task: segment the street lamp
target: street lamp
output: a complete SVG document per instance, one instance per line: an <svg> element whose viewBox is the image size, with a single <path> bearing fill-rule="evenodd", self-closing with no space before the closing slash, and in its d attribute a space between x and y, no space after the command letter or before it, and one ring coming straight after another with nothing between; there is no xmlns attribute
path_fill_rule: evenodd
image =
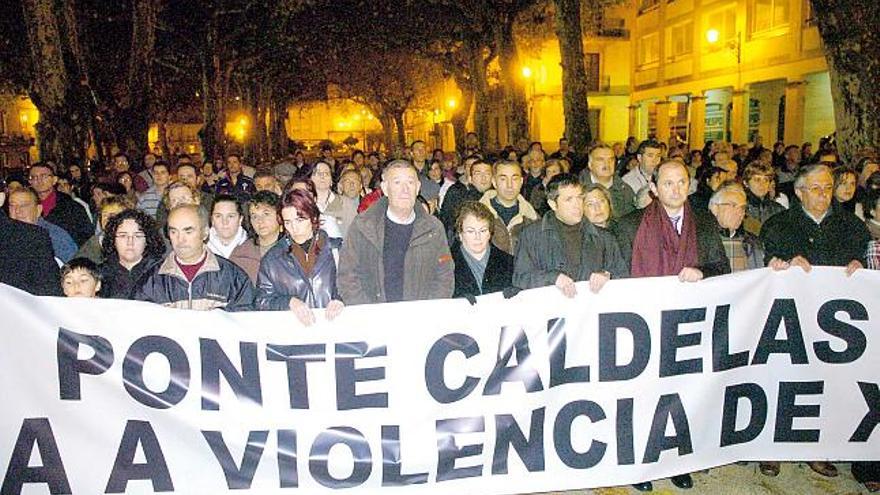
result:
<svg viewBox="0 0 880 495"><path fill-rule="evenodd" d="M457 101L453 98L449 98L447 101L447 107L451 108L449 109L453 109L456 107L457 103Z"/></svg>
<svg viewBox="0 0 880 495"><path fill-rule="evenodd" d="M735 39L727 42L726 47L732 51L736 54L737 64L741 63L742 48L741 37L741 33L737 32ZM721 34L718 29L712 28L706 32L706 40L711 46L715 46L720 42Z"/></svg>
<svg viewBox="0 0 880 495"><path fill-rule="evenodd" d="M529 66L524 66L522 69L522 76L527 79L531 78L532 76L532 70Z"/></svg>

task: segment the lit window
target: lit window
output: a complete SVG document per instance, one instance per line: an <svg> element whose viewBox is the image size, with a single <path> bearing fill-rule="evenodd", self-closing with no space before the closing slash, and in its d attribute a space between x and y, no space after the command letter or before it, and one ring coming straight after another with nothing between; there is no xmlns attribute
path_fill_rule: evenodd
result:
<svg viewBox="0 0 880 495"><path fill-rule="evenodd" d="M704 31L708 32L711 30L717 31L718 35L718 39L713 42L706 41L707 45L710 50L719 50L731 42L735 42L737 38L736 17L736 13L735 8L730 7L708 13L704 18Z"/></svg>
<svg viewBox="0 0 880 495"><path fill-rule="evenodd" d="M645 65L655 63L659 61L659 34L655 32L639 39L638 65Z"/></svg>
<svg viewBox="0 0 880 495"><path fill-rule="evenodd" d="M669 54L674 57L678 57L691 54L693 51L693 22L686 22L671 27L669 31L670 35L668 49Z"/></svg>
<svg viewBox="0 0 880 495"><path fill-rule="evenodd" d="M790 0L752 0L752 9L751 32L756 33L769 31L787 26L789 22L789 6Z"/></svg>

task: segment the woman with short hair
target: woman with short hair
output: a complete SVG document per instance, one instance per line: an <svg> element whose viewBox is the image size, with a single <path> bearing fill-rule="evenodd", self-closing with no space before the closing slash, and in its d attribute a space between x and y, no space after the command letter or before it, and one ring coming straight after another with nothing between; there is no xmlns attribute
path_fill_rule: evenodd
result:
<svg viewBox="0 0 880 495"><path fill-rule="evenodd" d="M475 201L466 201L460 205L455 226L456 238L451 247L451 252L455 266L453 297L465 297L470 300L480 295L502 291L512 285L514 257L491 244L494 222L494 216L487 206Z"/></svg>

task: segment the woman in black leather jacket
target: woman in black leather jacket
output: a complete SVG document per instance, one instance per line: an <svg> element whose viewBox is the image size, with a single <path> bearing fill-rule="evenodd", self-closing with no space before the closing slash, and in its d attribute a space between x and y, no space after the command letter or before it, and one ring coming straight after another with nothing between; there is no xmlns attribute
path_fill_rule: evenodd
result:
<svg viewBox="0 0 880 495"><path fill-rule="evenodd" d="M329 237L320 227L320 212L312 195L305 190L291 190L285 194L278 206L278 215L286 234L262 259L257 279L256 308L260 310L292 310L300 322L307 326L315 322L314 308L325 308L325 317L330 321L341 312L344 306L339 297L336 287L336 258L340 240Z"/></svg>

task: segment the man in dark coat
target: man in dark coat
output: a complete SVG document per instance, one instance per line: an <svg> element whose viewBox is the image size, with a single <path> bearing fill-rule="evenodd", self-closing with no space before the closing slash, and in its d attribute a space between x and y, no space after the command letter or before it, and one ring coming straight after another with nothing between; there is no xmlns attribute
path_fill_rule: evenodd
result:
<svg viewBox="0 0 880 495"><path fill-rule="evenodd" d="M55 262L51 242L47 232L42 228L10 219L0 210L0 282L37 295L62 296L58 266ZM5 185L0 180L0 208L5 202L6 198Z"/></svg>
<svg viewBox="0 0 880 495"><path fill-rule="evenodd" d="M94 228L85 209L68 195L56 190L57 177L54 168L50 163L38 162L31 166L29 178L30 184L39 196L42 209L42 215L45 220L64 229L74 240L79 248L94 234Z"/></svg>
<svg viewBox="0 0 880 495"><path fill-rule="evenodd" d="M657 198L647 209L635 211L620 220L616 233L619 246L633 277L676 275L683 281L697 281L707 277L730 273L730 266L718 233L719 226L711 213L689 206L687 196L690 180L686 166L678 161L670 160L660 164L655 171L654 183L650 184L652 192ZM694 243L688 243L692 235Z"/></svg>
<svg viewBox="0 0 880 495"><path fill-rule="evenodd" d="M765 263L776 272L796 265L808 273L813 265L821 265L845 267L848 276L864 266L868 243L871 238L865 224L852 213L845 210L839 205L832 205L834 183L831 168L821 163L803 167L798 170L794 182L794 193L800 201L788 210L770 217L762 226L761 235L765 251ZM838 475L836 467L827 461L814 461L807 464L817 473L831 477Z"/></svg>
<svg viewBox="0 0 880 495"><path fill-rule="evenodd" d="M173 250L135 293L134 299L152 302L168 307L198 310L221 309L225 311L247 311L253 309L254 289L246 273L231 261L215 255L207 249L208 220L204 212L195 205L182 205L170 210L168 221L168 234Z"/></svg>
<svg viewBox="0 0 880 495"><path fill-rule="evenodd" d="M649 185L651 193L656 197L645 209L636 211L621 219L617 231L618 241L633 277L677 275L681 282L696 282L706 277L730 273L731 268L718 232L719 228L714 216L710 213L690 206L688 199L690 180L689 171L682 161L668 160L659 164L653 172L653 180ZM679 474L670 479L677 488L688 489L694 485L690 474ZM633 485L638 491L652 491L651 480Z"/></svg>
<svg viewBox="0 0 880 495"><path fill-rule="evenodd" d="M811 265L846 266L848 275L864 266L866 252L870 234L864 223L853 214L836 205L832 205L833 180L830 168L822 163L801 168L796 175L794 191L800 202L789 209L768 219L760 231L765 250L765 262L773 269L784 269L790 265L799 266L808 272Z"/></svg>
<svg viewBox="0 0 880 495"><path fill-rule="evenodd" d="M552 211L546 213L541 220L528 225L522 232L516 251L513 282L515 286L524 289L555 285L568 297L576 296L575 281L589 281L591 291L598 292L610 278L626 278L628 270L613 236L607 232L596 228L584 218L584 200L583 187L577 176L570 174L560 174L552 179L547 186L548 204Z"/></svg>

